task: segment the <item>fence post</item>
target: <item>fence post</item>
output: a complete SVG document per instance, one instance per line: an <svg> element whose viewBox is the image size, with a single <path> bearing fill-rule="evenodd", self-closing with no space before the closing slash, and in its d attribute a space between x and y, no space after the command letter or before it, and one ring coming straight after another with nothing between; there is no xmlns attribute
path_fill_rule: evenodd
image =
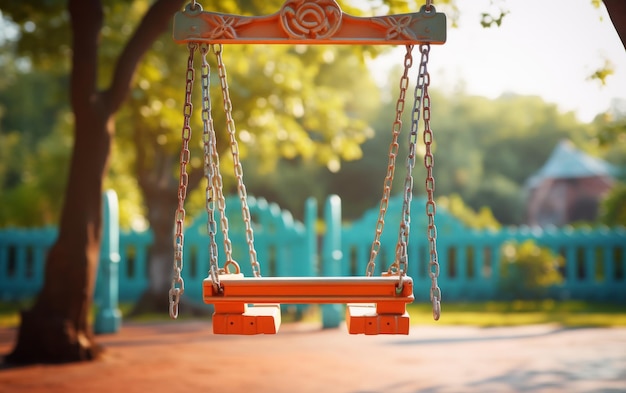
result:
<svg viewBox="0 0 626 393"><path fill-rule="evenodd" d="M318 210L317 199L310 197L306 200L305 207L304 221L305 229L305 250L304 255L308 256L305 263L304 262L303 276L317 276L318 274L317 266L318 258L317 235L317 222Z"/></svg>
<svg viewBox="0 0 626 393"><path fill-rule="evenodd" d="M119 264L120 260L119 247L119 239L120 235L119 226L119 216L117 195L113 190L107 190L103 196L103 206L102 237L100 254L99 269L100 279L98 280L100 285L96 301L98 308L95 319L94 330L95 334L114 333L119 331L122 317L121 312L118 307L119 289Z"/></svg>
<svg viewBox="0 0 626 393"><path fill-rule="evenodd" d="M341 243L341 200L339 196L335 195L331 195L327 199L324 213L326 230L325 230L322 253L322 267L321 272L323 276L337 276L341 275L341 264L343 259ZM323 328L335 328L339 326L343 319L343 305L335 304L324 304L321 306L322 316L322 324Z"/></svg>

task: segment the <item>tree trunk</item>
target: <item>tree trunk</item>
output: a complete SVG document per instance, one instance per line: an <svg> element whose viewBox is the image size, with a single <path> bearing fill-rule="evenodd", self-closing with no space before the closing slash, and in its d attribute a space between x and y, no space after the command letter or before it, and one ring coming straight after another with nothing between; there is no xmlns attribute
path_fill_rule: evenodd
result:
<svg viewBox="0 0 626 393"><path fill-rule="evenodd" d="M74 145L58 238L47 256L43 288L31 309L22 313L22 319L15 348L5 359L8 363L62 362L92 360L100 354L101 348L94 340L93 332L88 320L93 300L101 237L101 199L103 179L106 175L114 130L114 116L127 95L139 61L154 41L166 28L174 12L181 8L183 1L159 0L153 3L118 59L111 85L106 91L98 91L97 84L99 39L104 17L101 0L69 0L68 5L71 22L73 55L71 77L70 98L74 114Z"/></svg>
<svg viewBox="0 0 626 393"><path fill-rule="evenodd" d="M141 159L144 155L141 151L151 144L137 144L138 153L137 172L138 180L147 209L147 216L153 235L153 244L150 250L148 270L149 286L136 304L132 312L136 314L147 312L166 312L168 308L168 293L173 275L173 233L175 212L177 205L178 183L172 175L176 171L177 162L171 157L160 156L155 161L147 162Z"/></svg>
<svg viewBox="0 0 626 393"><path fill-rule="evenodd" d="M97 50L98 35L103 21L102 6L97 2L85 2L81 4L70 1L69 6L72 22L74 55L72 61L72 72L70 96L75 118L74 147L62 213L58 239L47 256L44 285L31 310L23 312L16 348L5 360L12 363L37 362L59 362L89 360L98 356L100 349L93 339L92 329L87 324L93 297L101 236L101 195L103 179L106 173L113 132L113 123L111 114L104 105L103 95L96 92Z"/></svg>
<svg viewBox="0 0 626 393"><path fill-rule="evenodd" d="M102 181L106 172L113 131L113 122L93 105L81 110L76 110L75 143L58 239L47 256L44 286L31 309L22 313L22 318L17 346L6 360L11 363L38 362L62 362L88 360L96 358L101 348L94 342L92 328L87 324L92 302L98 261L101 236L101 199Z"/></svg>

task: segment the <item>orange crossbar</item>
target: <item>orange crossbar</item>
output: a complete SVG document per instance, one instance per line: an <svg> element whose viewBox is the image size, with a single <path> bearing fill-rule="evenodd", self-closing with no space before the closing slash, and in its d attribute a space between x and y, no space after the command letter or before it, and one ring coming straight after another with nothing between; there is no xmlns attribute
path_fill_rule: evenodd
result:
<svg viewBox="0 0 626 393"><path fill-rule="evenodd" d="M402 288L398 290L399 276L363 277L245 277L240 273L219 275L221 291L216 290L210 277L203 281L203 298L205 303L215 305L215 312L213 316L213 329L215 334L275 334L280 326L280 303L292 304L319 303L325 304L348 303L346 318L349 334L408 334L409 326L409 318L405 305L414 301L412 280L409 276L402 279Z"/></svg>

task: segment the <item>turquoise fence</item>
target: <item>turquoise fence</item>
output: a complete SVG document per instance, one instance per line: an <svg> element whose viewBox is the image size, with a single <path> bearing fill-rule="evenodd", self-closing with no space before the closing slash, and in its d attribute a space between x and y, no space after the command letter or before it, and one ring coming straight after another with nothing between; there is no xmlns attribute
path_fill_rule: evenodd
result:
<svg viewBox="0 0 626 393"><path fill-rule="evenodd" d="M558 298L595 300L626 301L626 231L622 229L562 229L542 230L527 228L505 229L498 232L469 230L442 209L438 209L436 221L438 229L438 252L441 265L440 282L444 301L464 301L496 299L502 296L499 286L501 248L506 242L530 239L564 256L563 284L552 288L551 295ZM326 230L318 237L316 226L318 216L316 200L311 199L306 202L303 222L296 221L290 213L262 199L250 198L249 203L254 228L255 246L264 276L361 275L365 273L378 216L378 208L367 211L359 221L341 224L341 209L339 197L333 196L326 202L323 222ZM105 228L95 302L109 311L110 324L117 324L116 295L122 303L136 300L147 286L149 252L153 239L151 232L121 232L118 239L116 230ZM11 301L33 297L42 286L45 256L57 235L55 228L0 230L0 300ZM186 228L183 278L186 284L185 296L201 302L201 283L208 269L208 243L205 214ZM416 301L427 301L429 292L428 257L424 200L416 199L412 206L411 239L409 243L409 274L414 278ZM393 197L390 201L376 270L379 274L393 261L402 200ZM244 228L240 218L238 199L228 200L227 206L234 257L240 264L244 274L251 275ZM105 196L105 205L116 202L108 192ZM105 225L116 227L114 220L105 220ZM109 282L110 277L119 277L118 284Z"/></svg>
<svg viewBox="0 0 626 393"><path fill-rule="evenodd" d="M33 298L43 285L45 259L48 251L56 240L58 233L57 229L52 227L31 229L6 229L0 230L0 301L19 301ZM121 323L121 314L118 308L118 299L119 287L118 283L119 247L118 200L115 191L108 191L103 194L103 233L100 252L98 279L95 292L94 302L98 307L98 311L95 316L95 329L97 333L110 333L118 331Z"/></svg>
<svg viewBox="0 0 626 393"><path fill-rule="evenodd" d="M575 229L565 228L542 229L525 227L508 228L498 231L480 231L469 229L442 209L438 209L436 220L438 237L437 246L441 267L439 281L444 301L467 301L506 298L499 285L501 251L506 242L522 242L530 239L564 257L565 264L561 272L564 279L563 284L550 288L550 296L561 299L572 299L626 302L626 230L622 228ZM368 262L379 209L371 209L361 219L343 227L342 234L342 250L344 258L341 268L341 275L364 274ZM428 301L431 280L428 273L428 245L426 230L425 199L413 200L408 273L413 278L416 301ZM389 202L385 227L381 239L382 246L377 259L376 273L386 270L389 264L394 261L402 202L401 197L393 197ZM364 233L364 229L370 229L370 233Z"/></svg>
<svg viewBox="0 0 626 393"><path fill-rule="evenodd" d="M311 198L305 202L304 223L294 219L291 213L266 200L249 197L248 202L254 230L255 247L261 267L261 273L265 276L313 276L319 273L318 242L316 231L317 202ZM150 248L154 240L151 231L139 232L119 232L117 228L117 200L110 198L116 194L108 191L104 197L104 223L100 264L96 292L96 299L100 293L110 293L112 288L108 279L112 274L119 278L119 284L114 289L122 302L136 301L148 286L148 264ZM33 297L42 286L45 256L57 237L57 228L17 229L11 228L0 230L0 300L9 301ZM185 230L185 244L183 278L186 282L199 284L186 286L185 295L202 302L200 281L207 277L209 240L206 232L206 212L193 221ZM244 275L252 275L243 221L241 217L239 198L227 198L226 212L229 219L230 239L233 245L233 257L239 264ZM222 250L223 238L218 224L218 234L217 238L220 264L224 263Z"/></svg>

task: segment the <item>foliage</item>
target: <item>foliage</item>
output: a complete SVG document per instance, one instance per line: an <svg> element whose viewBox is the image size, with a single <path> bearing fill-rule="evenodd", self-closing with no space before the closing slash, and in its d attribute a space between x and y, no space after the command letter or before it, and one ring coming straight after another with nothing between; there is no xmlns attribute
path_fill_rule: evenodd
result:
<svg viewBox="0 0 626 393"><path fill-rule="evenodd" d="M290 167L289 162L302 162L303 166L323 165L335 172L343 161L362 157L361 144L368 138L369 126L360 115L375 109L377 93L376 88L365 66L364 58L375 55L380 49L365 47L327 46L267 46L233 45L223 48L234 118L239 139L239 156L245 160L245 179L252 195L271 194L266 184L273 183L270 177L278 165ZM154 178L171 185L178 176L177 162L171 159L177 157L180 146L180 128L182 124L182 105L187 49L173 43L168 35L158 40L142 65L137 85L119 117L115 152L126 152L119 170L112 168L111 177L116 189L122 184L131 184L126 175L140 179L144 198L152 198L146 191L157 187ZM208 57L211 71L211 102L226 193L236 191L222 102L214 56L211 52ZM223 12L252 15L269 14L278 9L282 1L276 0L269 2L203 2L203 8ZM201 138L202 127L197 112L193 119L192 151L189 172L201 173L203 169ZM191 182L192 196L188 207L191 214L204 207L204 186ZM175 196L175 190L161 189L157 194L170 193ZM293 198L282 206L297 205ZM134 169L129 174L121 165ZM196 68L200 62L200 56L196 55ZM135 218L142 211L135 209ZM196 85L200 78L196 70Z"/></svg>
<svg viewBox="0 0 626 393"><path fill-rule="evenodd" d="M497 230L501 227L500 223L495 219L491 210L486 206L481 207L479 211L475 211L468 206L457 193L449 196L444 196L437 199L437 206L443 207L448 212L460 220L466 227L478 230L487 229Z"/></svg>
<svg viewBox="0 0 626 393"><path fill-rule="evenodd" d="M608 113L598 116L594 121L595 126L593 137L596 145L595 152L602 155L616 166L617 170L616 176L618 180L611 191L606 195L600 206L600 215L599 220L602 224L612 226L626 226L626 114L626 102L616 102Z"/></svg>
<svg viewBox="0 0 626 393"><path fill-rule="evenodd" d="M602 202L600 209L600 219L603 224L610 226L621 226L626 227L626 183L620 182L612 189Z"/></svg>
<svg viewBox="0 0 626 393"><path fill-rule="evenodd" d="M282 158L293 160L301 156L305 163L326 165L336 172L341 162L362 156L360 145L368 138L369 126L359 115L375 108L377 92L365 66L364 58L377 55L381 47L230 46L225 52L235 119L241 139L241 157L249 157L263 173L271 172ZM31 157L32 147L57 124L68 127L58 131L68 134L72 124L62 120L68 105L65 96L57 94L67 87L66 76L61 84L54 80L55 75L67 75L69 64L65 61L69 43L68 16L63 1L50 1L40 7L33 7L21 2L7 2L3 17L10 17L19 32L16 47L7 44L7 59L26 58L31 66L22 70L11 84L25 86L26 89L2 89L3 126L12 128L13 119L20 119L16 127L21 136L11 136L11 146L20 148L3 156L0 172L6 201L9 193L17 196L9 201L23 201L32 208L34 204L23 198L23 194L45 201L54 192L55 200L42 203L54 212L59 210L62 191L31 186L28 191L13 190L18 184L27 185L24 162ZM117 119L117 134L107 186L115 188L121 199L121 218L124 226L140 221L145 212L141 207L143 200L136 179L162 183L166 175L171 183L178 175L173 161L168 172L162 164L179 155L186 49L173 43L169 33L156 41L141 67L135 88ZM99 53L101 85L107 85L117 57L148 6L148 1L105 1L105 21ZM223 12L257 15L276 12L283 0L246 2L226 1L203 1L203 8ZM191 170L202 170L200 142L195 142ZM229 146L223 126L218 125L220 148L223 152ZM25 219L14 209L11 220L26 226L38 223ZM58 173L63 173L69 157L69 149L64 152L66 161L53 169ZM35 208L33 214L55 222L56 214L43 214ZM406 4L392 4L390 10L394 12L405 11ZM140 171L137 160L138 155L151 164ZM215 117L216 124L224 124L224 116L218 107ZM233 184L231 171L224 170L226 187ZM222 97L216 90L211 96L217 108ZM343 9L356 15L363 10L345 5ZM214 62L211 85L219 85ZM29 87L28 80L41 79L41 86ZM50 111L36 100L54 103ZM197 134L202 128L196 117L193 127ZM25 120L39 122L31 127L25 127ZM38 172L31 171L31 179L38 180ZM222 163L226 168L230 163L227 155ZM32 102L20 102L18 95ZM47 45L42 47L36 43L45 41ZM41 90L46 94L30 94Z"/></svg>
<svg viewBox="0 0 626 393"><path fill-rule="evenodd" d="M526 180L542 166L560 140L566 138L576 140L584 139L591 125L580 124L571 113L560 113L555 105L544 102L541 98L512 95L505 95L495 100L458 94L454 97L438 96L432 100L438 103L432 122L434 128L436 145L435 174L437 181L437 191L439 195L457 193L473 210L489 205L497 220L504 225L516 225L522 223L524 200L524 188Z"/></svg>
<svg viewBox="0 0 626 393"><path fill-rule="evenodd" d="M52 224L57 221L66 179L58 174L64 172L68 165L71 142L64 123L70 120L64 116L64 106L52 104L56 92L54 87L46 87L55 78L48 74L35 76L43 85L35 88L30 83L32 75L18 75L15 81L17 85L24 87L29 91L40 91L40 94L25 94L14 87L0 92L0 106L6 106L6 116L0 116L0 187L3 191L0 195L0 204L12 208L0 210L0 226L35 226Z"/></svg>
<svg viewBox="0 0 626 393"><path fill-rule="evenodd" d="M545 295L545 290L549 287L561 283L563 279L559 271L564 262L562 257L555 255L551 250L539 246L531 239L518 244L512 242L504 245L502 249L501 272L501 290L506 298L519 299L536 299Z"/></svg>
<svg viewBox="0 0 626 393"><path fill-rule="evenodd" d="M596 80L600 82L603 86L607 84L607 78L615 73L615 66L607 59L605 59L603 67L598 69L591 74L588 79L592 80Z"/></svg>
<svg viewBox="0 0 626 393"><path fill-rule="evenodd" d="M249 194L264 196L299 215L307 195L321 199L334 192L344 199L344 216L351 220L379 202L387 164L396 100L380 101L386 95L398 96L399 69L389 75L391 88L378 91L364 63L384 48L321 47L229 46L224 53ZM461 90L450 96L431 89L433 108L431 123L435 133L436 197L458 195L474 212L488 206L496 220L508 226L522 223L525 180L542 166L559 139L569 138L591 151L600 140L599 154L616 163L624 165L623 118L599 118L592 124L580 124L571 113L560 113L556 106L536 97L507 95L494 99L469 96ZM61 205L70 150L72 122L65 93L67 85L69 35L64 1L54 0L36 7L20 1L3 2L3 17L10 17L20 31L17 42L5 42L0 48L0 59L5 73L0 76L0 202L16 208L0 212L0 224L39 225L54 223ZM140 190L138 180L159 184L176 181L187 49L173 43L169 34L163 35L146 56L129 99L117 117L117 132L106 186L115 188L120 197L122 225L146 226L146 197ZM115 59L148 6L149 0L123 1L107 0L100 52L101 85L110 77ZM204 9L253 15L274 13L283 0L241 2L203 0ZM358 7L341 3L346 12L366 15L376 12L409 12L424 2L385 2L360 3ZM405 136L411 112L406 110L394 188L394 194L403 183L406 151ZM202 170L199 115L195 117L191 169ZM215 122L221 141L225 141L220 92L214 92ZM234 191L231 159L224 153L222 162L226 191ZM190 215L204 206L202 185L191 194ZM423 170L419 162L414 172L416 193L422 193ZM137 158L142 156L149 165L140 173ZM215 66L212 59L212 86L218 85ZM227 153L228 143L220 143L221 152Z"/></svg>
<svg viewBox="0 0 626 393"><path fill-rule="evenodd" d="M626 101L622 100L616 100L612 105L609 111L601 115L597 116L593 123L594 125L593 134L590 135L594 148L594 153L605 157L605 159L617 166L622 172L617 174L618 178L626 181Z"/></svg>

